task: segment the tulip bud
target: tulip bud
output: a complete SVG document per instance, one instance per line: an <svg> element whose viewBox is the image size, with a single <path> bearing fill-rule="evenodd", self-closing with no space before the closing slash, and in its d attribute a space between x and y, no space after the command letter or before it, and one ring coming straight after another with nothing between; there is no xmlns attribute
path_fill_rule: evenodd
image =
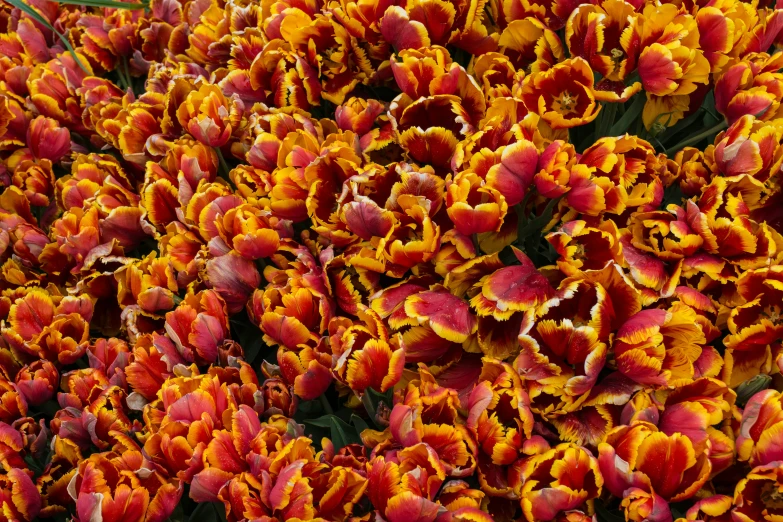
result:
<svg viewBox="0 0 783 522"><path fill-rule="evenodd" d="M52 363L47 360L39 360L21 369L16 378L16 383L17 387L22 394L29 405L33 406L37 406L52 398L55 392L59 379L59 373Z"/></svg>
<svg viewBox="0 0 783 522"><path fill-rule="evenodd" d="M739 406L744 406L755 394L768 388L772 380L771 376L764 374L759 374L741 383L736 390L737 394L737 399L736 401Z"/></svg>
<svg viewBox="0 0 783 522"><path fill-rule="evenodd" d="M50 433L47 427L47 420L41 419L36 423L35 419L28 417L23 417L14 422L12 426L21 436L24 450L36 458L40 458L44 456L44 451L47 447L47 443Z"/></svg>
<svg viewBox="0 0 783 522"><path fill-rule="evenodd" d="M295 414L298 402L298 398L293 394L292 387L286 385L281 379L274 378L266 380L254 396L256 401L255 410L260 413L266 415L280 414L291 417Z"/></svg>

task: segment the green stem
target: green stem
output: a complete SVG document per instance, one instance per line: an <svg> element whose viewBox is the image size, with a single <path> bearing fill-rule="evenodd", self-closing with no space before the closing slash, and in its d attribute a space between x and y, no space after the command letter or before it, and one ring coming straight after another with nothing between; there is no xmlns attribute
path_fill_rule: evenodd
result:
<svg viewBox="0 0 783 522"><path fill-rule="evenodd" d="M518 207L521 211L522 218L524 223L528 222L527 221L527 207L530 201L533 197L535 193L535 189L532 186L528 188L527 192Z"/></svg>
<svg viewBox="0 0 783 522"><path fill-rule="evenodd" d="M696 135L686 139L665 151L665 155L669 156L690 145L697 143L703 139L716 134L728 127L727 121L723 120L714 126Z"/></svg>
<svg viewBox="0 0 783 522"><path fill-rule="evenodd" d="M618 103L614 102L604 102L601 112L598 117L596 128L595 138L594 141L607 136L609 131L614 124L615 119L618 107Z"/></svg>
<svg viewBox="0 0 783 522"><path fill-rule="evenodd" d="M267 261L263 258L259 258L258 260L257 258L257 263L260 269L261 270L259 270L262 275L264 271L267 266Z"/></svg>
<svg viewBox="0 0 783 522"><path fill-rule="evenodd" d="M133 91L132 76L131 78L127 57L122 56L122 67L124 76L124 80L128 88L132 89Z"/></svg>
<svg viewBox="0 0 783 522"><path fill-rule="evenodd" d="M321 394L319 398L320 401L322 406L327 414L333 414L333 410L326 397L325 394Z"/></svg>
<svg viewBox="0 0 783 522"><path fill-rule="evenodd" d="M91 141L90 141L83 136L75 132L71 131L70 135L72 141L85 148L89 152L96 152L96 150Z"/></svg>
<svg viewBox="0 0 783 522"><path fill-rule="evenodd" d="M521 247L522 238L522 233L527 223L527 219L526 208L535 192L531 186L528 190L523 199L516 207L517 217L517 237L516 244Z"/></svg>
<svg viewBox="0 0 783 522"><path fill-rule="evenodd" d="M517 243L520 239L521 232L525 226L527 221L525 211L524 202L516 206L517 218Z"/></svg>
<svg viewBox="0 0 783 522"><path fill-rule="evenodd" d="M647 98L641 93L634 96L630 105L625 111L620 119L612 125L608 132L608 136L619 136L627 132L634 120L640 119Z"/></svg>
<svg viewBox="0 0 783 522"><path fill-rule="evenodd" d="M484 11L493 27L494 26L496 25L494 18L492 15L488 4L487 5L486 3Z"/></svg>
<svg viewBox="0 0 783 522"><path fill-rule="evenodd" d="M376 417L377 413L376 408L374 407L372 399L369 392L365 391L361 398L361 401L372 422L379 428Z"/></svg>
<svg viewBox="0 0 783 522"><path fill-rule="evenodd" d="M67 37L52 26L47 19L43 18L39 12L21 0L7 0L9 4L10 4L24 12L39 23L50 30L60 39L67 50L69 51L77 65L87 74L92 74L78 56Z"/></svg>
<svg viewBox="0 0 783 522"><path fill-rule="evenodd" d="M115 68L116 73L118 78L119 86L123 91L127 92L129 85L124 75L123 66L124 58L120 57Z"/></svg>
<svg viewBox="0 0 783 522"><path fill-rule="evenodd" d="M109 0L52 0L56 3L75 5L90 7L108 8L132 10L140 10L149 8L149 3L140 3L140 4Z"/></svg>
<svg viewBox="0 0 783 522"><path fill-rule="evenodd" d="M471 235L471 239L475 250L475 255L478 257L481 253L478 237L478 233L475 233Z"/></svg>
<svg viewBox="0 0 783 522"><path fill-rule="evenodd" d="M221 175L224 179L229 180L229 174L230 170L226 161L219 147L214 147L219 160L220 170Z"/></svg>

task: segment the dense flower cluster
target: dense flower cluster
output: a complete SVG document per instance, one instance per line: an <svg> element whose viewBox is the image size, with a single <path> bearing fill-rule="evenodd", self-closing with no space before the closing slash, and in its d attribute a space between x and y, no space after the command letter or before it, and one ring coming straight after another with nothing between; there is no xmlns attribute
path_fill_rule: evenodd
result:
<svg viewBox="0 0 783 522"><path fill-rule="evenodd" d="M783 56L783 4L765 1L549 0L152 0L148 5L95 0L79 6L41 0L11 0L0 11L0 522L71 518L75 522L203 521L205 510L226 521L422 522L591 521L620 516L628 521L779 522L783 517Z"/></svg>

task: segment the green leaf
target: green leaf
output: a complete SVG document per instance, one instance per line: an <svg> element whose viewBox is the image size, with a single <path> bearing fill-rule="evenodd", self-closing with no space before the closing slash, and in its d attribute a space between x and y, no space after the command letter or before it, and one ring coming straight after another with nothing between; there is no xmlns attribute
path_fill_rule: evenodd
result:
<svg viewBox="0 0 783 522"><path fill-rule="evenodd" d="M183 507L183 503L179 502L167 520L167 522L186 522L187 519L185 515Z"/></svg>
<svg viewBox="0 0 783 522"><path fill-rule="evenodd" d="M209 522L210 519L206 516L213 512L208 503L198 503L196 507L193 511L188 518L189 522Z"/></svg>
<svg viewBox="0 0 783 522"><path fill-rule="evenodd" d="M246 314L242 314L231 319L231 323L232 337L242 346L245 360L248 364L252 364L262 350L266 345L263 341L263 337L262 333L258 327L251 323ZM270 353L274 356L276 353L273 349Z"/></svg>
<svg viewBox="0 0 783 522"><path fill-rule="evenodd" d="M336 452L352 442L355 442L355 437L351 438L346 430L351 430L351 427L338 417L333 415L330 417L331 429L331 437Z"/></svg>
<svg viewBox="0 0 783 522"><path fill-rule="evenodd" d="M524 252L533 262L538 267L553 265L560 256L552 245L546 239L545 234L537 236L532 236L526 240Z"/></svg>
<svg viewBox="0 0 783 522"><path fill-rule="evenodd" d="M362 396L362 402L373 424L379 429L384 429L385 427L378 424L377 415L380 403L383 403L387 408L391 408L393 404L393 390L391 389L384 393L381 393L371 388L367 388Z"/></svg>
<svg viewBox="0 0 783 522"><path fill-rule="evenodd" d="M62 4L77 5L87 7L110 8L116 9L137 10L146 9L150 6L146 4L136 4L110 0L52 0L53 2Z"/></svg>
<svg viewBox="0 0 783 522"><path fill-rule="evenodd" d="M243 343L239 343L243 348L245 359L248 364L252 364L253 362L261 351L261 348L266 345L263 343L261 334L259 329L259 333L249 339L245 338Z"/></svg>
<svg viewBox="0 0 783 522"><path fill-rule="evenodd" d="M549 201L541 215L537 216L533 219L527 221L523 227L517 231L517 243L522 246L527 239L535 234L539 234L542 229L552 218L554 209L560 200L562 196L549 200Z"/></svg>
<svg viewBox="0 0 783 522"><path fill-rule="evenodd" d="M703 124L706 127L712 126L720 122L724 118L717 111L715 107L714 90L710 90L705 97L701 107L705 113Z"/></svg>
<svg viewBox="0 0 783 522"><path fill-rule="evenodd" d="M598 116L598 119L596 123L596 130L593 142L599 139L607 136L614 123L618 107L620 104L616 102L603 102L601 111Z"/></svg>
<svg viewBox="0 0 783 522"><path fill-rule="evenodd" d="M348 444L355 443L359 443L360 439L354 428L343 420L333 414L329 414L315 419L310 419L303 421L307 424L323 428L330 428L330 438L337 452Z"/></svg>
<svg viewBox="0 0 783 522"><path fill-rule="evenodd" d="M724 120L714 126L705 130L702 132L686 139L676 145L671 147L664 152L668 157L673 157L675 153L684 148L690 146L697 144L701 141L707 139L712 142L716 135L723 130L727 128L727 122Z"/></svg>
<svg viewBox="0 0 783 522"><path fill-rule="evenodd" d="M54 417L60 408L59 404L56 400L52 399L41 404L37 406L31 407L29 409L30 417L37 418L41 417L49 419Z"/></svg>
<svg viewBox="0 0 783 522"><path fill-rule="evenodd" d="M450 53L454 62L456 62L460 65L467 69L469 66L472 56L471 54L464 50L459 48L451 48Z"/></svg>
<svg viewBox="0 0 783 522"><path fill-rule="evenodd" d="M330 415L325 415L321 417L313 419L305 419L303 423L315 426L325 428L331 428L331 418L335 415L329 414Z"/></svg>
<svg viewBox="0 0 783 522"><path fill-rule="evenodd" d="M91 74L79 58L71 44L65 36L57 30L44 18L34 9L30 6L26 4L21 0L7 0L9 4L10 4L24 12L32 18L46 27L56 34L63 43L66 48L71 54L76 62L83 71L88 74Z"/></svg>
<svg viewBox="0 0 783 522"><path fill-rule="evenodd" d="M604 504L597 500L594 504L598 521L601 522L625 522L625 517L621 511L617 510L609 510Z"/></svg>
<svg viewBox="0 0 783 522"><path fill-rule="evenodd" d="M43 472L43 467L30 455L26 455L24 458L25 463L27 463L29 469L34 472L35 476L40 476Z"/></svg>
<svg viewBox="0 0 783 522"><path fill-rule="evenodd" d="M672 504L669 504L670 510L672 514L672 517L676 520L681 518L685 518L686 514L688 510L691 506L691 502L685 501L676 503Z"/></svg>
<svg viewBox="0 0 783 522"><path fill-rule="evenodd" d="M608 136L617 136L625 134L630 127L641 115L647 98L641 94L636 94L631 105L622 116L609 130Z"/></svg>
<svg viewBox="0 0 783 522"><path fill-rule="evenodd" d="M357 415L353 414L350 419L351 423L355 428L358 435L365 430L369 429L369 425L362 418Z"/></svg>
<svg viewBox="0 0 783 522"><path fill-rule="evenodd" d="M674 183L664 190L664 197L661 204L660 208L664 210L671 204L675 204L681 207L685 198L680 186L679 183Z"/></svg>
<svg viewBox="0 0 783 522"><path fill-rule="evenodd" d="M367 394L371 397L371 400L376 407L380 402L384 402L387 406L391 407L393 403L393 390L390 389L382 393L377 391L372 388L367 388L365 392Z"/></svg>
<svg viewBox="0 0 783 522"><path fill-rule="evenodd" d="M499 254L499 258L504 266L510 266L520 264L513 250L512 245L508 245L501 250Z"/></svg>
<svg viewBox="0 0 783 522"><path fill-rule="evenodd" d="M714 91L710 90L705 97L700 107L687 117L681 120L662 134L661 139L662 144L668 147L671 143L675 143L702 129L713 127L722 121L723 117L718 114L715 108Z"/></svg>
<svg viewBox="0 0 783 522"><path fill-rule="evenodd" d="M187 520L190 522L224 522L226 521L224 504L208 502L206 503L199 503Z"/></svg>
<svg viewBox="0 0 783 522"><path fill-rule="evenodd" d="M661 142L665 145L673 141L676 136L685 131L692 125L698 121L704 116L706 117L704 111L700 108L688 117L678 122L672 127L666 130L665 132L661 134Z"/></svg>

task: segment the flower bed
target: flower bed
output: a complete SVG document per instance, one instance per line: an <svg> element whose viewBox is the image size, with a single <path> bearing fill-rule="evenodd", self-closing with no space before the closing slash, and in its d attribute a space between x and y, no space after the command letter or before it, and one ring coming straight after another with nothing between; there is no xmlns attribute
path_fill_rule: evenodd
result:
<svg viewBox="0 0 783 522"><path fill-rule="evenodd" d="M377 1L369 0L152 0L147 4L100 0L5 0L0 15L0 522L42 520L85 522L333 521L338 522L644 521L781 522L783 515L783 195L781 188L783 157L783 6L782 2L602 0Z"/></svg>

